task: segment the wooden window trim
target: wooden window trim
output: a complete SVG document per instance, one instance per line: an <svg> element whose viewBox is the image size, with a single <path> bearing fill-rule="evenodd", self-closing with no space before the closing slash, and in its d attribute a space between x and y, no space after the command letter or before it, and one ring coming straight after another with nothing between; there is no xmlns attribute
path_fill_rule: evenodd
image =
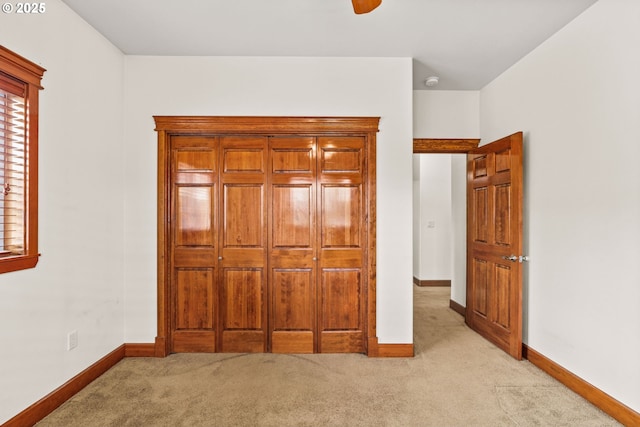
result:
<svg viewBox="0 0 640 427"><path fill-rule="evenodd" d="M41 80L46 70L38 65L0 45L0 72L23 83L25 87L26 132L25 149L25 155L27 160L25 170L25 223L24 254L0 258L0 273L27 269L35 267L39 259L38 244L38 129L39 107L39 92L42 88Z"/></svg>

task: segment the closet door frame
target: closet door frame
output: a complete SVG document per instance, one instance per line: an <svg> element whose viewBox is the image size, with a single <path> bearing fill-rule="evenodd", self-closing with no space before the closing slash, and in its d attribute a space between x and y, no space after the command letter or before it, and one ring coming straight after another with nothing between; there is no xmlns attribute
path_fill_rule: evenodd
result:
<svg viewBox="0 0 640 427"><path fill-rule="evenodd" d="M155 357L165 357L171 352L170 305L169 281L171 276L170 267L170 167L170 138L174 135L203 135L213 136L236 135L255 135L270 136L287 135L310 136L357 136L365 138L366 173L365 194L365 216L364 221L366 244L365 266L366 276L363 290L365 297L365 353L370 356L379 356L379 348L376 330L376 137L380 117L312 117L218 116L154 116L158 141L158 153L157 266L157 335L155 339Z"/></svg>

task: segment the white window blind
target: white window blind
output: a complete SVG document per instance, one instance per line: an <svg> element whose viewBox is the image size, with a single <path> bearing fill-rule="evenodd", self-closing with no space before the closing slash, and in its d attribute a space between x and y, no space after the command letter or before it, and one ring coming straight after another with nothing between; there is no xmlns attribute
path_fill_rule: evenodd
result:
<svg viewBox="0 0 640 427"><path fill-rule="evenodd" d="M26 157L26 108L25 104L26 84L0 73L0 257L18 255L23 255L25 248L25 175L27 158Z"/></svg>

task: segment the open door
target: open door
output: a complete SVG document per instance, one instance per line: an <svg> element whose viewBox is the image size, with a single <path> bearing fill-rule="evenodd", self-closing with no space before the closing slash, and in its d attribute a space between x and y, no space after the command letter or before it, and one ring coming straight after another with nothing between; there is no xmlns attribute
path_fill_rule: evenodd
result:
<svg viewBox="0 0 640 427"><path fill-rule="evenodd" d="M518 360L522 358L522 208L523 201L522 168L522 131L470 151L467 162L467 207L468 211L467 228L467 283L466 322L471 328Z"/></svg>

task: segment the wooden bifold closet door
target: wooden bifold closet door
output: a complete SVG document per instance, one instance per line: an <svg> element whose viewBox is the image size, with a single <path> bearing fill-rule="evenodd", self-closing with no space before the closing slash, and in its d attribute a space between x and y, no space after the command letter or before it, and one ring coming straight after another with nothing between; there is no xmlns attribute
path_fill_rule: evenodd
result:
<svg viewBox="0 0 640 427"><path fill-rule="evenodd" d="M368 222L370 207L367 150L376 129L365 132L315 132L308 134L277 129L248 133L238 128L224 133L218 129L223 118L211 118L216 124L216 132L209 129L159 130L160 153L159 188L159 234L159 339L168 352L270 352L293 353L336 352L366 352L368 338L376 328L368 328L368 294L371 274L368 248L371 232Z"/></svg>

